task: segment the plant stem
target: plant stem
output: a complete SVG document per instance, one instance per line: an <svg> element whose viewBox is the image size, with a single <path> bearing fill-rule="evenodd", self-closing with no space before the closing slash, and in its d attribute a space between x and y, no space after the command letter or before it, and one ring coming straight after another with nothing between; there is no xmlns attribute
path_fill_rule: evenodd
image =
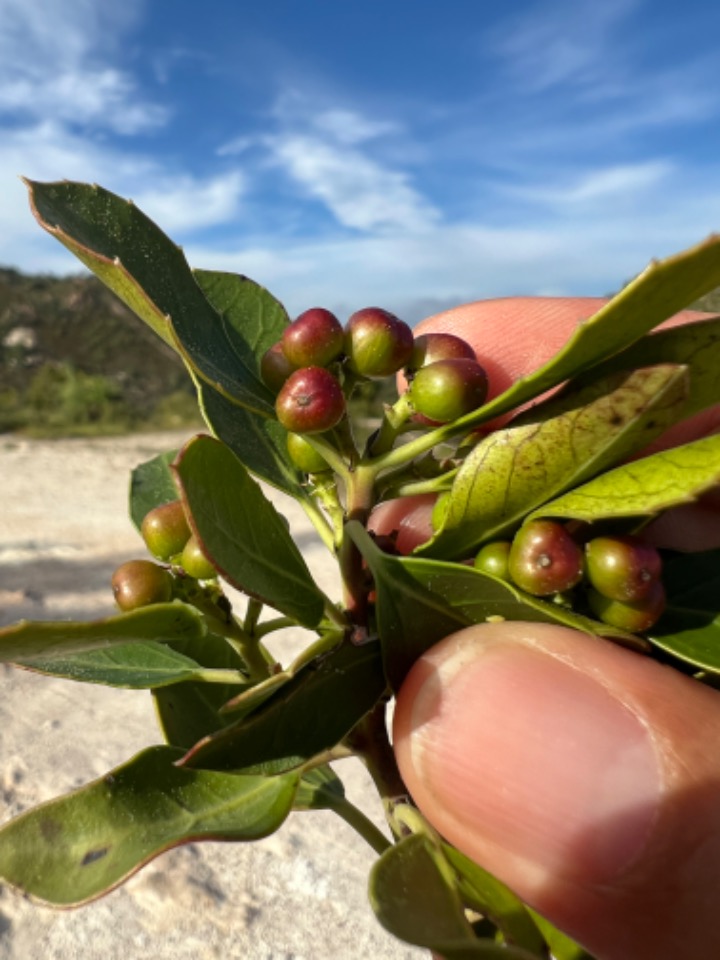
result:
<svg viewBox="0 0 720 960"><path fill-rule="evenodd" d="M329 808L341 818L361 836L375 852L381 855L392 846L390 842L372 821L358 808L345 798L338 797L328 804Z"/></svg>
<svg viewBox="0 0 720 960"><path fill-rule="evenodd" d="M349 618L354 623L365 627L367 616L367 591L362 564L362 555L349 537L343 535L338 554L340 569L342 577L346 608ZM374 486L375 472L361 463L350 475L348 479L346 521L356 520L365 526L374 502Z"/></svg>
<svg viewBox="0 0 720 960"><path fill-rule="evenodd" d="M386 704L380 701L347 738L347 743L358 754L365 764L374 782L382 801L387 821L395 834L396 828L393 813L395 806L399 803L407 803L408 799L407 789L400 775L392 748L389 741L387 730Z"/></svg>

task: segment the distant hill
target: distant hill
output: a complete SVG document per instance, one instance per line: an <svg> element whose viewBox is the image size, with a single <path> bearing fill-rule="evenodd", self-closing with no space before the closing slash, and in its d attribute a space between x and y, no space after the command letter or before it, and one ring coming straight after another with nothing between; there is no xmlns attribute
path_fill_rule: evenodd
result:
<svg viewBox="0 0 720 960"><path fill-rule="evenodd" d="M65 432L60 421L69 419L70 432L104 432L108 429L179 426L194 413L194 390L179 357L97 279L91 276L57 277L24 275L15 270L0 268L0 430L27 427L37 433ZM95 398L96 410L83 414L79 407ZM58 408L64 401L68 407L64 415Z"/></svg>

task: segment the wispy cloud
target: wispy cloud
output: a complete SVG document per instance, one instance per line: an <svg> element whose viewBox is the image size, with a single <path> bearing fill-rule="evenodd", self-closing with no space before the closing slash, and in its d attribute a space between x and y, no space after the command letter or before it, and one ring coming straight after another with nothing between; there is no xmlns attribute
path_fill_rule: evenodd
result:
<svg viewBox="0 0 720 960"><path fill-rule="evenodd" d="M667 160L653 160L635 164L615 165L572 175L560 182L557 177L526 183L520 186L500 186L502 191L526 201L538 203L558 209L565 209L583 205L612 202L619 203L628 197L633 198L656 187L673 172L673 165Z"/></svg>
<svg viewBox="0 0 720 960"><path fill-rule="evenodd" d="M74 125L92 123L120 134L132 134L163 124L167 118L167 109L144 99L131 76L110 63L113 46L141 12L141 0L129 0L120 4L102 4L88 0L65 0L62 4L49 0L33 0L32 4L18 0L0 0L0 114L14 115L16 121L25 124L51 119Z"/></svg>

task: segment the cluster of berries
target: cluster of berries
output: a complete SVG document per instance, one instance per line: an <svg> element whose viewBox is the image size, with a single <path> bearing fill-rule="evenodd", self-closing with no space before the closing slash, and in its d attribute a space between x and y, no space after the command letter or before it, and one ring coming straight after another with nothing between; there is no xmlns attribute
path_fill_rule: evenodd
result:
<svg viewBox="0 0 720 960"><path fill-rule="evenodd" d="M344 328L333 313L323 308L312 308L303 313L285 329L282 338L263 355L260 371L263 381L277 395L275 407L278 420L291 434L300 435L326 432L337 426L345 415L347 395L358 380L386 378L403 371L409 384L406 396L418 424L436 424L449 422L481 406L487 397L487 374L477 360L472 347L460 338L449 334L431 334L414 337L411 327L391 313L376 306L354 312Z"/></svg>
<svg viewBox="0 0 720 960"><path fill-rule="evenodd" d="M662 561L658 550L634 536L624 535L588 537L587 527L572 530L557 521L541 519L524 523L512 541L495 541L482 547L473 562L478 569L516 584L527 593L540 597L565 594L580 585L591 612L603 622L630 632L643 632L656 623L665 608L665 594L661 578Z"/></svg>
<svg viewBox="0 0 720 960"><path fill-rule="evenodd" d="M199 580L210 580L217 576L216 570L204 554L190 528L183 504L180 500L174 500L150 510L142 522L141 533L148 549L162 564L143 559L130 560L118 567L112 576L112 588L116 603L125 612L156 603L169 602L175 594L176 574Z"/></svg>

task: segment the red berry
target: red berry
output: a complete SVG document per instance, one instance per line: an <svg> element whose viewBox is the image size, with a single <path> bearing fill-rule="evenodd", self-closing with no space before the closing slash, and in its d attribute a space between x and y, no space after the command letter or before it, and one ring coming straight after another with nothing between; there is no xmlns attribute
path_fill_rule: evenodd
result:
<svg viewBox="0 0 720 960"><path fill-rule="evenodd" d="M161 505L149 511L141 523L141 534L150 552L159 559L167 560L181 552L190 537L191 532L181 500L176 500Z"/></svg>
<svg viewBox="0 0 720 960"><path fill-rule="evenodd" d="M414 340L411 328L403 321L391 313L377 307L369 307L356 312L349 318L346 328L344 350L348 358L348 365L354 372L370 378L390 376L406 366L412 354Z"/></svg>
<svg viewBox="0 0 720 960"><path fill-rule="evenodd" d="M525 524L514 537L508 559L508 570L511 578L521 589L535 596L544 596L570 589L580 581L583 573L583 556L580 548L561 524L550 520L534 520Z"/></svg>
<svg viewBox="0 0 720 960"><path fill-rule="evenodd" d="M590 582L595 589L610 599L633 603L644 599L653 593L655 582L661 578L662 562L659 552L653 547L632 536L622 536L610 537L605 536L592 539L585 547L587 575Z"/></svg>
<svg viewBox="0 0 720 960"><path fill-rule="evenodd" d="M116 603L124 611L131 611L148 605L171 601L174 581L168 570L148 560L133 560L122 564L113 574L111 583Z"/></svg>
<svg viewBox="0 0 720 960"><path fill-rule="evenodd" d="M288 378L297 368L288 360L283 350L282 341L278 341L265 352L260 361L260 374L263 381L274 393L278 393Z"/></svg>
<svg viewBox="0 0 720 960"><path fill-rule="evenodd" d="M344 333L342 326L334 314L324 308L312 308L299 315L295 321L285 328L282 337L282 347L285 357L297 368L308 366L326 366L339 357L343 351Z"/></svg>
<svg viewBox="0 0 720 960"><path fill-rule="evenodd" d="M471 346L463 339L452 334L439 332L419 335L415 338L412 355L407 367L411 372L438 360L451 359L462 359L477 360L475 352Z"/></svg>
<svg viewBox="0 0 720 960"><path fill-rule="evenodd" d="M487 374L481 365L474 360L464 359L446 359L436 361L420 368L416 373L408 389L408 396L416 412L436 423L446 423L456 419L482 406L487 396L488 386Z"/></svg>
<svg viewBox="0 0 720 960"><path fill-rule="evenodd" d="M326 368L311 366L299 370L292 374L285 383L276 399L276 411L279 422L289 431L300 434L323 432L332 428L341 420L345 413L345 398L338 380Z"/></svg>

